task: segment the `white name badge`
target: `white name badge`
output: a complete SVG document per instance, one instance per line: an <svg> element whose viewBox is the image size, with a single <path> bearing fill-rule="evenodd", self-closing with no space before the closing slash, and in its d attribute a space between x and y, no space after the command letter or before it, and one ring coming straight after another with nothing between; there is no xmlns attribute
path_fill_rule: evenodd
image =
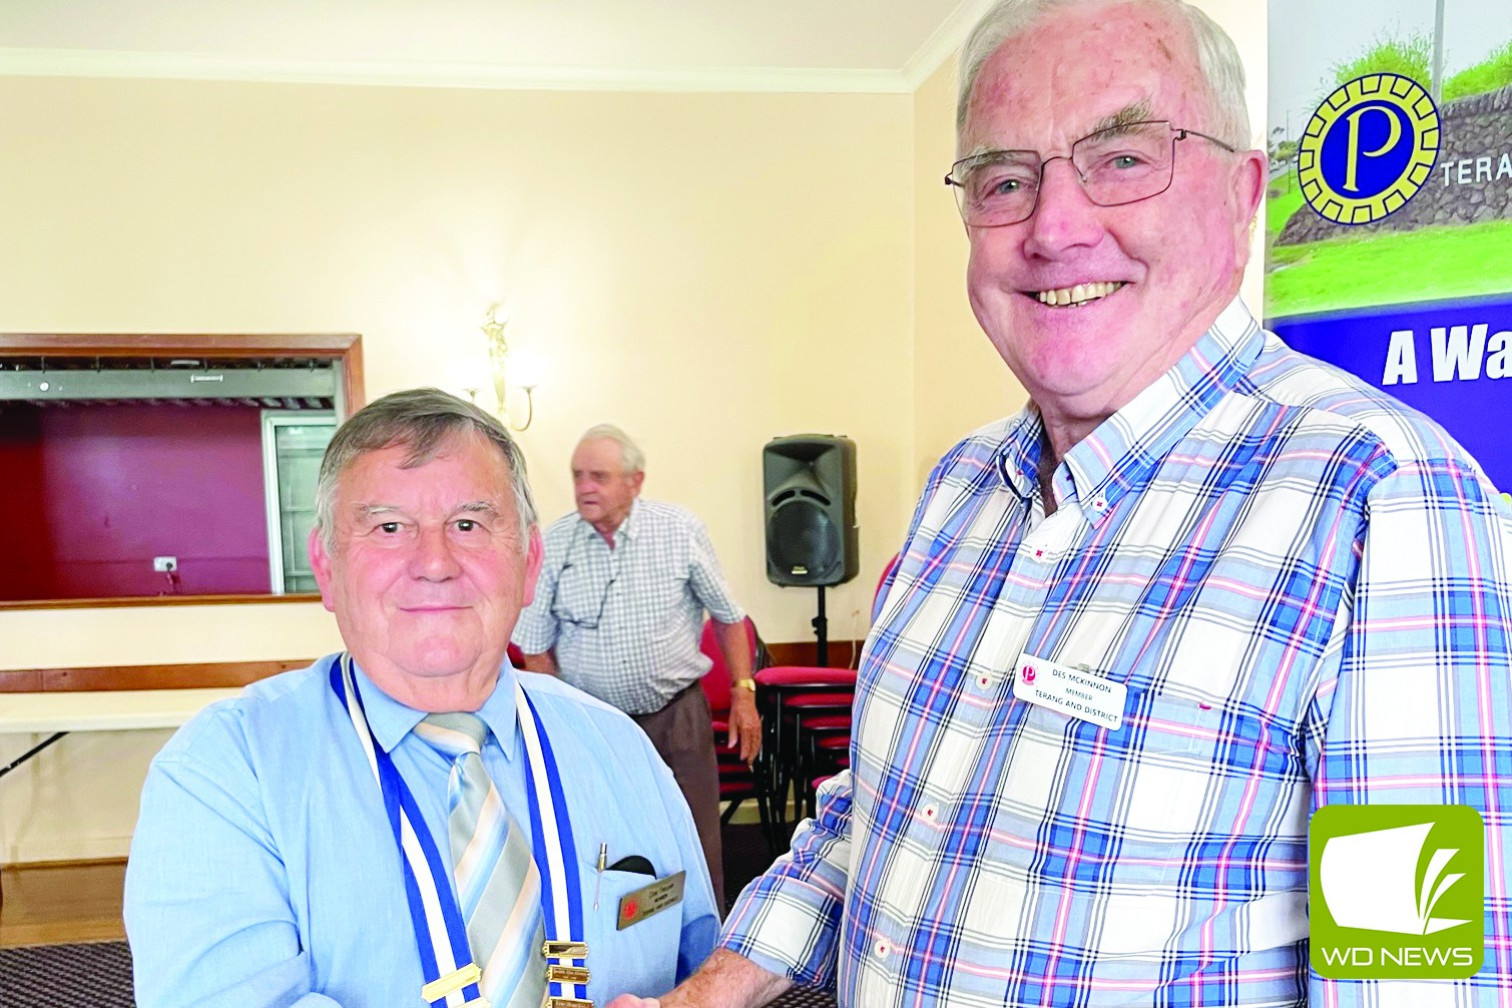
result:
<svg viewBox="0 0 1512 1008"><path fill-rule="evenodd" d="M1017 698L1077 719L1085 720L1110 730L1120 729L1126 701L1127 687L1123 684L1108 681L1093 673L1061 665L1023 653L1017 660L1012 694Z"/></svg>

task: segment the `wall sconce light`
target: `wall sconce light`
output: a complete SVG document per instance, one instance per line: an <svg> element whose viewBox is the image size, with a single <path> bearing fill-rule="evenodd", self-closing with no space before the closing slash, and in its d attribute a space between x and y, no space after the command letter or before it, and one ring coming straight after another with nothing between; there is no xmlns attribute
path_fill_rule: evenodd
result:
<svg viewBox="0 0 1512 1008"><path fill-rule="evenodd" d="M488 355L490 376L495 393L500 419L513 430L522 431L527 430L533 420L533 390L539 383L539 377L521 360L522 354L511 353L506 336L508 317L500 318L502 305L495 304L490 306L480 327L485 336ZM507 378L511 369L517 372L518 382L526 397L526 414L523 424L515 424L507 404L508 386ZM475 403L477 388L470 388L468 392Z"/></svg>

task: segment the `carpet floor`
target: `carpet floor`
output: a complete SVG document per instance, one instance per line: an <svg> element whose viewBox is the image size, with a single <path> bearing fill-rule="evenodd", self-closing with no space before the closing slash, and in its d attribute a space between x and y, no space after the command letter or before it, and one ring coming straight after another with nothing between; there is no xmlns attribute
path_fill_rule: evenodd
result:
<svg viewBox="0 0 1512 1008"><path fill-rule="evenodd" d="M130 949L124 942L97 942L0 949L0 1008L133 1008ZM731 904L745 884L768 866L771 858L757 825L727 826L724 834L727 900ZM773 1003L774 1008L835 1008L835 998L828 992L793 989Z"/></svg>
<svg viewBox="0 0 1512 1008"><path fill-rule="evenodd" d="M125 942L102 942L98 943L53 945L0 949L0 1004L8 1008L87 1008L134 1008L131 980L131 957Z"/></svg>

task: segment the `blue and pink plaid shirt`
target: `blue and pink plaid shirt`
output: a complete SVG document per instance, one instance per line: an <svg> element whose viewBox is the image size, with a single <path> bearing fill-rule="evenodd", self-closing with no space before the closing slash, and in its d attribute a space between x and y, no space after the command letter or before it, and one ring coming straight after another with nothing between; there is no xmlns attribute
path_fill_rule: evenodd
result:
<svg viewBox="0 0 1512 1008"><path fill-rule="evenodd" d="M1052 477L1058 506L1047 518L1037 483L1042 427L1032 408L961 441L932 473L863 657L850 771L831 781L785 857L746 890L727 924L724 946L802 984L836 983L843 1006L1362 1005L1416 1007L1512 1004L1512 939L1505 869L1512 852L1512 512L1469 458L1432 422L1345 374L1291 351L1235 301L1179 364L1070 451ZM1308 970L1307 829L1310 812L1327 803L1471 804L1487 822L1485 967L1472 980L1401 984L1323 980ZM1112 731L1013 698L1012 671L1022 654L1089 671L1128 688L1121 727Z"/></svg>

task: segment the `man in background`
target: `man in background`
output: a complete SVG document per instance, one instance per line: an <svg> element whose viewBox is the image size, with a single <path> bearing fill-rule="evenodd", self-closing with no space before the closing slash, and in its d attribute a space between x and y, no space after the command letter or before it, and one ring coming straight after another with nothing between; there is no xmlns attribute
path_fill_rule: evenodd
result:
<svg viewBox="0 0 1512 1008"><path fill-rule="evenodd" d="M798 828L789 854L743 892L712 959L662 1007L762 1005L790 984L836 985L841 1006L1437 1006L1504 1005L1512 982L1512 923L1504 867L1512 858L1512 515L1473 461L1436 424L1356 379L1294 352L1260 327L1237 296L1266 176L1265 156L1250 147L1241 65L1231 40L1199 10L1178 0L1003 0L985 14L962 50L956 162L950 171L970 246L967 291L980 325L1032 399L1025 410L956 444L931 475L861 662L851 768L821 789L816 817ZM1308 821L1317 808L1366 804L1471 805L1486 821L1485 965L1470 979L1412 982L1325 979L1309 971Z"/></svg>
<svg viewBox="0 0 1512 1008"><path fill-rule="evenodd" d="M571 465L576 511L556 521L546 532L544 562L535 600L522 614L513 636L528 670L559 675L569 683L628 713L644 730L673 773L693 814L718 899L724 898L718 774L710 709L700 683L712 664L699 648L705 610L712 616L718 643L732 678L729 743L747 763L756 757L761 741L761 721L756 711L751 649L743 612L731 595L702 522L685 509L669 503L638 499L645 476L643 451L621 429L605 423L586 430L573 452Z"/></svg>

